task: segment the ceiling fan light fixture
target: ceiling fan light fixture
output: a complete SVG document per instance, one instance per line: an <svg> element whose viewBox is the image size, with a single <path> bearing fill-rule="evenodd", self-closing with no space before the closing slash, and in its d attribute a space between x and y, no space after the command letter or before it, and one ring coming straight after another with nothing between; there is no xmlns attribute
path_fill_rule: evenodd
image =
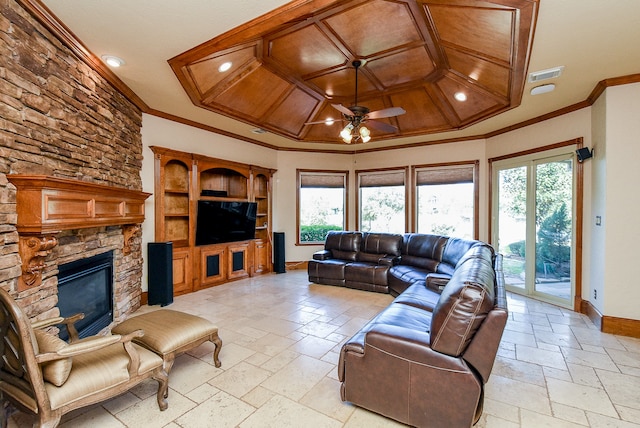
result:
<svg viewBox="0 0 640 428"><path fill-rule="evenodd" d="M342 138L344 142L348 144L351 143L352 138L353 138L352 134L352 130L355 128L351 122L344 127L340 133L340 137Z"/></svg>

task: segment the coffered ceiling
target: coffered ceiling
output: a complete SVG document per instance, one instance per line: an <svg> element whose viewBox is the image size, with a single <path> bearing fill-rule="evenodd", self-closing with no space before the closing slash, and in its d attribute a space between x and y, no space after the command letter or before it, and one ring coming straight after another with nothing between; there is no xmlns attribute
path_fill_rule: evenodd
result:
<svg viewBox="0 0 640 428"><path fill-rule="evenodd" d="M397 128L396 132L372 129L372 141L357 149L378 149L480 137L558 112L586 105L590 96L603 79L622 77L622 82L640 81L640 55L635 54L635 44L640 38L640 10L637 0L606 2L599 0L291 0L236 0L232 1L118 0L40 0L96 60L106 54L122 57L126 64L111 72L136 97L143 111L276 148L310 150L355 150L339 139L341 114L331 104L351 106L356 102L354 59L365 61L358 74L358 103L372 111L401 106L407 113L378 121ZM564 65L562 76L545 82L529 83L527 73ZM532 97L530 89L543 83L555 83L556 91ZM308 124L330 118L338 120L334 125ZM218 72L218 67L227 61L233 64L227 72ZM462 103L453 97L456 92L464 92L468 99ZM258 128L268 131L262 134L253 133Z"/></svg>
<svg viewBox="0 0 640 428"><path fill-rule="evenodd" d="M193 102L202 107L292 139L310 142L340 142L339 132L344 125L341 114L331 104L356 105L354 60L361 60L357 102L372 111L401 106L407 111L403 115L384 119L390 127L372 128L372 138L379 139L428 134L459 129L518 105L521 99L537 11L537 1L504 0L490 3L467 0L449 1L350 0L346 1L299 2L295 7L283 7L264 17L211 40L170 60L170 64ZM455 100L454 94L464 94L465 101ZM232 67L225 71L218 71L222 63Z"/></svg>

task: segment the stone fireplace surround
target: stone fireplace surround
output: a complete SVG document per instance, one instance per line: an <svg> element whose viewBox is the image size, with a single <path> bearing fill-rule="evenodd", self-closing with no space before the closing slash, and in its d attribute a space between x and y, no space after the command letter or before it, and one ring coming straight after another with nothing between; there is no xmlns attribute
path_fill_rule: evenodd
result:
<svg viewBox="0 0 640 428"><path fill-rule="evenodd" d="M0 2L0 37L3 41L0 59L0 176L0 287L8 290L32 319L43 319L57 314L57 269L60 264L110 249L114 249L115 320L139 306L143 265L140 232L135 227L139 222L116 225L78 225L56 232L41 272L41 284L24 290L20 288L23 267L19 241L23 233L17 231L16 188L6 177L13 174L38 174L141 191L142 141L142 111L148 107L120 81L37 1L31 0L8 0ZM132 253L124 254L125 242Z"/></svg>
<svg viewBox="0 0 640 428"><path fill-rule="evenodd" d="M58 266L71 262L107 252L113 250L113 320L116 324L140 306L142 261L140 238L140 224L144 219L144 202L150 194L117 187L44 176L8 175L8 179L16 188L16 204L19 251L22 262L22 274L17 283L17 299L30 317L37 319L59 316L57 284Z"/></svg>

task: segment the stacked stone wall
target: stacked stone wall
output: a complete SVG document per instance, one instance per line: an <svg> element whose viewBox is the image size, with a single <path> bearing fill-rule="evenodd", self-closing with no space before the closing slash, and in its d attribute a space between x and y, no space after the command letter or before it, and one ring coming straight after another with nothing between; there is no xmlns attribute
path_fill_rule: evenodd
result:
<svg viewBox="0 0 640 428"><path fill-rule="evenodd" d="M133 241L131 254L125 255L122 251L124 240L121 227L84 229L66 232L59 237L59 244L47 259L42 286L17 293L17 280L21 273L21 261L18 251L18 241L15 187L7 179L6 174L48 175L122 187L142 191L140 172L142 164L142 112L97 72L79 58L14 0L0 0L0 286L10 291L33 319L57 315L57 270L60 263L115 249L115 314L118 319L135 309L140 305L142 266L141 241L138 235Z"/></svg>

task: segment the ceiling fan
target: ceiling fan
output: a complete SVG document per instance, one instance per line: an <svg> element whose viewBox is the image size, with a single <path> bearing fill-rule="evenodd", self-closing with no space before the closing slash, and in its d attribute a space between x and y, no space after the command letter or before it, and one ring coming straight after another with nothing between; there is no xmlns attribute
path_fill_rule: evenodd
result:
<svg viewBox="0 0 640 428"><path fill-rule="evenodd" d="M358 69L365 63L360 60L354 60L352 64L356 71L355 80L355 98L354 105L347 107L340 104L332 104L333 108L342 113L344 120L348 122L346 126L340 131L340 136L345 143L349 143L360 140L365 143L371 140L369 129L364 125L365 121L371 128L384 132L397 132L397 127L383 122L375 121L378 119L396 116L406 113L404 109L400 107L392 107L372 112L366 107L358 105ZM333 124L334 122L330 120L311 122L305 123L305 125L322 124Z"/></svg>

